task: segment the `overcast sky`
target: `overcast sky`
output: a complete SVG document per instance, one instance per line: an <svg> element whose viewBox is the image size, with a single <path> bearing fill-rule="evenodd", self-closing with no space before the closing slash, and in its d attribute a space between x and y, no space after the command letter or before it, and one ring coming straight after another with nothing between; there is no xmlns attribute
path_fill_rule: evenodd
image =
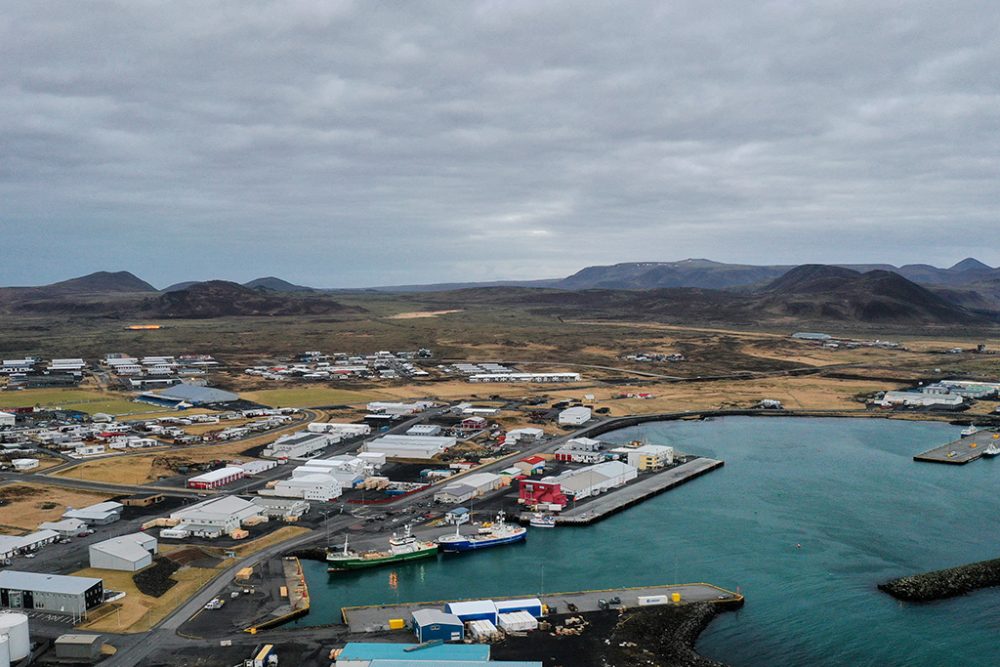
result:
<svg viewBox="0 0 1000 667"><path fill-rule="evenodd" d="M0 284L37 284L103 269L127 269L160 287L177 280L274 276L323 287L561 276L590 264L702 257L751 263L870 262L951 264L969 255L1000 265L1000 15L994 2L745 2L516 2L300 1L288 2L103 2L7 0L0 15Z"/></svg>

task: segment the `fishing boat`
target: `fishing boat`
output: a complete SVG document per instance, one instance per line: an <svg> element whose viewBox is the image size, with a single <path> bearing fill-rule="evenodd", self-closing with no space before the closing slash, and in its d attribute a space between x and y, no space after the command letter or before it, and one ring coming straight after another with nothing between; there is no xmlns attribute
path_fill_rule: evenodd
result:
<svg viewBox="0 0 1000 667"><path fill-rule="evenodd" d="M537 528L554 528L556 525L555 515L542 513L533 513L528 525Z"/></svg>
<svg viewBox="0 0 1000 667"><path fill-rule="evenodd" d="M965 437L975 435L978 431L978 429L973 423L966 428L961 431L961 436Z"/></svg>
<svg viewBox="0 0 1000 667"><path fill-rule="evenodd" d="M436 540L442 551L447 552L464 552L508 544L526 540L527 528L506 523L505 514L502 510L497 515L496 519L490 526L481 528L477 534L469 535L461 535L458 525L454 534L445 535Z"/></svg>
<svg viewBox="0 0 1000 667"><path fill-rule="evenodd" d="M329 572L337 572L368 568L434 556L438 551L438 546L435 542L418 540L411 533L411 525L406 525L403 535L399 536L395 533L390 537L388 550L373 550L359 553L349 549L346 535L343 547L335 551L327 550L326 558Z"/></svg>
<svg viewBox="0 0 1000 667"><path fill-rule="evenodd" d="M987 448L983 450L982 455L988 457L992 457L1000 455L1000 435L994 434L993 438Z"/></svg>

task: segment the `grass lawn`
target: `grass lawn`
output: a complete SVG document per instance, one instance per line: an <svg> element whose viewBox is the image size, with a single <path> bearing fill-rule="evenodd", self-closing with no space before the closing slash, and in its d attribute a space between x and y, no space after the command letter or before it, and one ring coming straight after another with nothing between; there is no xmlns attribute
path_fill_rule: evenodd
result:
<svg viewBox="0 0 1000 667"><path fill-rule="evenodd" d="M76 410L90 414L103 413L114 415L136 415L140 414L152 416L173 415L177 411L165 411L148 404L134 402L129 394L82 388L76 389L31 389L16 391L5 391L0 394L0 406L9 407L26 407L37 406L45 408L60 408Z"/></svg>
<svg viewBox="0 0 1000 667"><path fill-rule="evenodd" d="M273 407L310 407L330 405L353 404L361 404L384 398L382 392L344 390L322 385L244 392L240 393L242 398Z"/></svg>

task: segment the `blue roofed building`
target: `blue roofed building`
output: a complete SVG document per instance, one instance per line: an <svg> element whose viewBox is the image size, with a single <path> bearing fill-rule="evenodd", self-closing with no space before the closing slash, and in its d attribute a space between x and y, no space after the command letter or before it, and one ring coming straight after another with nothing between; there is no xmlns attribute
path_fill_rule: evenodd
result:
<svg viewBox="0 0 1000 667"><path fill-rule="evenodd" d="M335 667L378 667L375 661L404 661L404 664L415 664L425 666L447 664L451 662L470 662L474 664L488 664L490 657L490 645L460 644L440 644L422 647L418 644L377 643L373 642L349 642L337 658Z"/></svg>

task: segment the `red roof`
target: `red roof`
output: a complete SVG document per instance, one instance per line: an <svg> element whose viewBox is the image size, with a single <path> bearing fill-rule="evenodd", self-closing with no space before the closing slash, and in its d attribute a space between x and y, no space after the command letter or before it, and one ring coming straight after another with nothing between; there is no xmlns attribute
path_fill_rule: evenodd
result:
<svg viewBox="0 0 1000 667"><path fill-rule="evenodd" d="M521 462L523 462L531 464L544 463L545 459L538 455L534 455L521 459Z"/></svg>

